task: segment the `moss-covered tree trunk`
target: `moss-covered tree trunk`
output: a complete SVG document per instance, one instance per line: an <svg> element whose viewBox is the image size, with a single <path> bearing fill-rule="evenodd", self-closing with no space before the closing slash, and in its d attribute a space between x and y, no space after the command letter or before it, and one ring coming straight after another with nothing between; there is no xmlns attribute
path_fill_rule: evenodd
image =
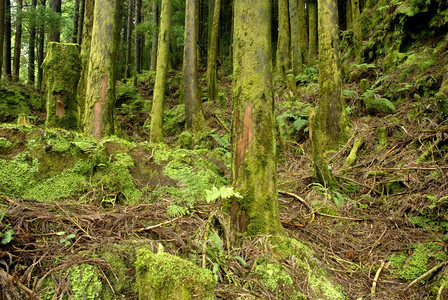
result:
<svg viewBox="0 0 448 300"><path fill-rule="evenodd" d="M197 15L199 0L186 0L185 30L184 62L183 67L183 83L184 97L186 112L186 128L194 132L198 132L203 128L205 121L199 90L198 75L198 46L198 17Z"/></svg>
<svg viewBox="0 0 448 300"><path fill-rule="evenodd" d="M208 97L209 101L217 102L218 98L217 75L216 62L217 60L218 44L219 20L221 8L221 0L214 0L214 5L212 23L210 35L210 40L208 52L207 65L207 81Z"/></svg>
<svg viewBox="0 0 448 300"><path fill-rule="evenodd" d="M35 79L35 62L36 30L36 23L34 20L30 20L30 25L29 23L30 29L28 51L29 62L28 65L28 83L34 85ZM32 12L35 14L36 12L37 4L37 0L32 0L31 5Z"/></svg>
<svg viewBox="0 0 448 300"><path fill-rule="evenodd" d="M10 80L12 75L11 52L11 36L12 32L11 17L11 1L9 0L5 0L5 24L4 51L4 61L5 75L6 79Z"/></svg>
<svg viewBox="0 0 448 300"><path fill-rule="evenodd" d="M18 0L17 3L17 10L15 27L16 29L15 33L14 46L13 70L13 74L12 78L14 82L19 80L20 72L20 66L21 50L22 44L21 46L22 38L22 16L23 0Z"/></svg>
<svg viewBox="0 0 448 300"><path fill-rule="evenodd" d="M318 56L318 11L317 0L310 0L308 3L309 26L309 63L312 64L317 60Z"/></svg>
<svg viewBox="0 0 448 300"><path fill-rule="evenodd" d="M43 75L42 64L44 60L45 35L45 24L41 23L39 27L38 46L38 54L37 61L38 67L37 86L40 91L41 90ZM42 12L46 5L46 0L41 0L39 3L40 9L39 18L43 18L43 14Z"/></svg>
<svg viewBox="0 0 448 300"><path fill-rule="evenodd" d="M276 59L276 69L279 74L285 75L287 70L289 70L291 65L290 56L290 48L291 44L290 35L289 16L288 9L288 0L278 0L278 17L279 21L278 36L277 48Z"/></svg>
<svg viewBox="0 0 448 300"><path fill-rule="evenodd" d="M291 49L292 65L293 75L297 75L303 72L303 59L300 48L299 24L298 21L298 13L297 0L289 0L289 8L291 39Z"/></svg>
<svg viewBox="0 0 448 300"><path fill-rule="evenodd" d="M78 85L77 97L78 101L78 106L80 125L81 130L85 129L84 128L85 117L84 117L86 94L88 73L89 69L89 59L90 53L92 32L94 16L94 12L95 0L85 0L84 4L85 6L85 13L83 18L82 35L80 36L82 41L80 54L81 64L82 69L80 79Z"/></svg>
<svg viewBox="0 0 448 300"><path fill-rule="evenodd" d="M298 21L299 25L300 43L300 48L303 62L306 63L308 47L308 29L306 19L307 17L305 7L305 0L298 0Z"/></svg>
<svg viewBox="0 0 448 300"><path fill-rule="evenodd" d="M319 12L319 21L318 25L319 43L319 117L322 144L324 150L331 149L337 147L338 143L344 140L347 136L350 123L346 114L344 102L342 94L342 78L339 45L338 12L337 0L318 0Z"/></svg>
<svg viewBox="0 0 448 300"><path fill-rule="evenodd" d="M114 132L115 83L118 47L119 24L120 0L95 0L91 45L89 58L88 62L89 66L86 88L86 94L84 118L84 132L98 139L111 134Z"/></svg>
<svg viewBox="0 0 448 300"><path fill-rule="evenodd" d="M75 0L74 14L73 21L73 28L72 39L72 43L77 43L78 39L79 20L79 16L80 0Z"/></svg>
<svg viewBox="0 0 448 300"><path fill-rule="evenodd" d="M0 79L1 79L3 68L2 70L3 64L3 47L4 43L5 25L5 12L6 8L5 1L0 1Z"/></svg>
<svg viewBox="0 0 448 300"><path fill-rule="evenodd" d="M143 41L143 37L142 33L137 30L136 29L134 36L134 70L137 74L141 72L141 58ZM136 27L140 24L142 23L142 0L135 0L135 25Z"/></svg>
<svg viewBox="0 0 448 300"><path fill-rule="evenodd" d="M352 11L352 0L347 0L345 1L345 5L346 23L346 28L347 30L351 28L352 28L353 24Z"/></svg>
<svg viewBox="0 0 448 300"><path fill-rule="evenodd" d="M359 0L352 0L351 3L352 14L353 32L353 39L356 56L356 59L359 63L361 60L361 49L362 35L361 20L360 11Z"/></svg>
<svg viewBox="0 0 448 300"><path fill-rule="evenodd" d="M158 4L156 0L154 0L152 4L153 22L152 40L151 47L150 68L152 71L156 70L157 64L157 55L158 41L158 37L157 35L158 31L157 29L159 25L158 6Z"/></svg>
<svg viewBox="0 0 448 300"><path fill-rule="evenodd" d="M133 5L133 0L128 0L127 2L127 6L126 37L126 52L125 73L125 78L130 78L131 74L131 59L132 39L133 17L132 11Z"/></svg>
<svg viewBox="0 0 448 300"><path fill-rule="evenodd" d="M164 138L163 131L163 126L164 102L166 86L166 80L168 69L170 45L170 32L171 14L172 8L170 0L162 0L161 8L160 25L158 43L156 77L154 89L153 103L151 115L150 136L150 141L156 143L163 142Z"/></svg>
<svg viewBox="0 0 448 300"><path fill-rule="evenodd" d="M234 107L233 118L232 172L234 188L243 195L242 199L234 200L231 204L230 211L233 227L240 231L246 231L250 234L276 234L282 231L279 215L279 208L277 194L275 124L272 84L272 63L271 36L270 23L271 17L269 0L247 0L234 2L234 18L233 103Z"/></svg>
<svg viewBox="0 0 448 300"><path fill-rule="evenodd" d="M45 80L47 120L46 118L46 128L61 128L69 130L75 130L79 129L78 114L78 107L76 99L76 91L81 69L80 64L79 52L77 44L68 44L49 42L47 49L47 55L43 64Z"/></svg>

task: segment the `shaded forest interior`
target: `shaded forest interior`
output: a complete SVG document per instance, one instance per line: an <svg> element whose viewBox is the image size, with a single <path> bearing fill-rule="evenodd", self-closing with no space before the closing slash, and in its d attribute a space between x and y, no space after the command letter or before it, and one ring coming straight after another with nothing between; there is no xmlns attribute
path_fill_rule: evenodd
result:
<svg viewBox="0 0 448 300"><path fill-rule="evenodd" d="M0 299L448 299L448 3L444 0L210 0L69 0L0 0L1 73L0 97Z"/></svg>

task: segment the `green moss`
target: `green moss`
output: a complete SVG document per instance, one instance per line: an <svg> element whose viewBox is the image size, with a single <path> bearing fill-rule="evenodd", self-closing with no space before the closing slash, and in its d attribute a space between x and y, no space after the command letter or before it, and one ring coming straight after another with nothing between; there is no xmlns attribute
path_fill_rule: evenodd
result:
<svg viewBox="0 0 448 300"><path fill-rule="evenodd" d="M137 284L139 292L139 299L183 299L214 299L214 290L215 280L211 271L204 269L198 267L191 262L167 253L159 253L155 254L147 249L138 249L137 254L136 268Z"/></svg>
<svg viewBox="0 0 448 300"><path fill-rule="evenodd" d="M436 101L439 114L442 119L445 120L448 118L448 98L445 93L441 92L438 92L435 96Z"/></svg>
<svg viewBox="0 0 448 300"><path fill-rule="evenodd" d="M178 144L180 148L191 149L193 144L193 136L190 131L184 131L179 135Z"/></svg>
<svg viewBox="0 0 448 300"><path fill-rule="evenodd" d="M100 278L100 273L97 268L91 265L87 264L83 264L73 267L69 276L70 282L70 287L72 291L72 296L71 294L70 299L77 300L90 300L99 299L100 294L102 289L102 284Z"/></svg>
<svg viewBox="0 0 448 300"><path fill-rule="evenodd" d="M369 99L365 100L365 104L368 111L374 113L391 113L389 114L395 113L396 109L395 110L395 105L390 101L388 99L382 98L372 98L374 99Z"/></svg>
<svg viewBox="0 0 448 300"><path fill-rule="evenodd" d="M38 95L30 92L18 86L8 85L3 82L0 88L0 123L8 122L12 123L22 114L30 116L33 110L41 108L41 104L40 99Z"/></svg>
<svg viewBox="0 0 448 300"><path fill-rule="evenodd" d="M357 159L357 154L360 148L363 144L364 142L362 138L360 138L355 141L351 151L349 155L346 159L344 165L346 167L352 166L355 162Z"/></svg>
<svg viewBox="0 0 448 300"><path fill-rule="evenodd" d="M293 280L289 274L285 272L280 264L273 264L266 260L262 260L257 261L255 265L253 273L257 276L260 281L269 291L274 292L278 290L279 286L282 287L280 290L285 290L284 285L290 288L293 284Z"/></svg>
<svg viewBox="0 0 448 300"><path fill-rule="evenodd" d="M0 192L3 193L18 196L22 196L24 192L34 181L34 176L38 170L38 159L32 159L28 152L21 152L11 160L6 160L0 159Z"/></svg>
<svg viewBox="0 0 448 300"><path fill-rule="evenodd" d="M12 146L12 144L8 139L4 137L0 137L0 148L8 148Z"/></svg>
<svg viewBox="0 0 448 300"><path fill-rule="evenodd" d="M47 145L50 146L50 149L55 152L64 152L70 149L71 144L66 135L56 131L47 130L44 134L44 140Z"/></svg>

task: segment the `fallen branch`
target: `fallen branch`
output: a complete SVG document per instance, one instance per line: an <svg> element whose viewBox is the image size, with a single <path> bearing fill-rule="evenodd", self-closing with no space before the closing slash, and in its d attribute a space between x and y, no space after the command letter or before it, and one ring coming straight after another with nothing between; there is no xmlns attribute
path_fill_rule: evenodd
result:
<svg viewBox="0 0 448 300"><path fill-rule="evenodd" d="M154 225L148 226L147 227L138 229L133 232L140 232L153 229L156 228L169 224L175 221L181 217L176 217L176 218Z"/></svg>
<svg viewBox="0 0 448 300"><path fill-rule="evenodd" d="M423 274L409 284L404 290L405 292L418 282L422 280L436 272L441 268L448 264L448 262L445 261L445 262L439 264Z"/></svg>
<svg viewBox="0 0 448 300"><path fill-rule="evenodd" d="M385 266L385 262L382 262L380 267L377 271L372 284L371 290L371 294L372 296L375 295L376 291L376 289L379 277L381 272Z"/></svg>
<svg viewBox="0 0 448 300"><path fill-rule="evenodd" d="M297 195L296 194L284 191L279 191L279 193L290 196L298 200L307 207L311 214L312 214L312 218L310 222L308 223L310 224L314 221L315 217L315 213L313 210L313 209L309 203L304 200L304 199Z"/></svg>
<svg viewBox="0 0 448 300"><path fill-rule="evenodd" d="M7 276L5 277L11 282L12 282L16 284L18 288L29 295L31 299L40 300L41 300L41 298L31 290L16 279L14 277L7 273L3 270L0 269L0 273L3 273L3 276Z"/></svg>

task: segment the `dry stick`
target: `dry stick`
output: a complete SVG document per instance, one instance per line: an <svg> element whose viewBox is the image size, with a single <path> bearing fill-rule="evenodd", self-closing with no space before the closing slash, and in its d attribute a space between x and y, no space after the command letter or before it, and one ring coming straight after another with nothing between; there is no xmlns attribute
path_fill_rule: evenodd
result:
<svg viewBox="0 0 448 300"><path fill-rule="evenodd" d="M431 269L413 281L403 290L406 291L409 289L418 282L433 274L434 273L444 266L448 264L448 262L443 262L436 266Z"/></svg>
<svg viewBox="0 0 448 300"><path fill-rule="evenodd" d="M437 300L441 300L441 296L444 288L444 285L441 285L438 291L438 293L436 299Z"/></svg>
<svg viewBox="0 0 448 300"><path fill-rule="evenodd" d="M177 217L175 218L170 220L154 225L149 226L144 228L139 228L141 229L134 230L134 232L140 232L144 231L149 230L160 227L162 226L173 222L180 218L181 217Z"/></svg>
<svg viewBox="0 0 448 300"><path fill-rule="evenodd" d="M386 228L382 234L381 235L379 239L372 245L368 255L370 256L374 248L380 241L383 237L387 231L388 227L387 229L387 225Z"/></svg>
<svg viewBox="0 0 448 300"><path fill-rule="evenodd" d="M28 294L31 298L31 299L40 300L42 299L31 290L13 277L9 274L2 270L0 270L0 272L4 272L7 277L9 281L16 283L16 284L20 289Z"/></svg>
<svg viewBox="0 0 448 300"><path fill-rule="evenodd" d="M375 295L376 291L377 284L380 274L383 269L385 265L385 262L382 262L380 267L377 271L372 284L371 290L371 294L372 296Z"/></svg>

